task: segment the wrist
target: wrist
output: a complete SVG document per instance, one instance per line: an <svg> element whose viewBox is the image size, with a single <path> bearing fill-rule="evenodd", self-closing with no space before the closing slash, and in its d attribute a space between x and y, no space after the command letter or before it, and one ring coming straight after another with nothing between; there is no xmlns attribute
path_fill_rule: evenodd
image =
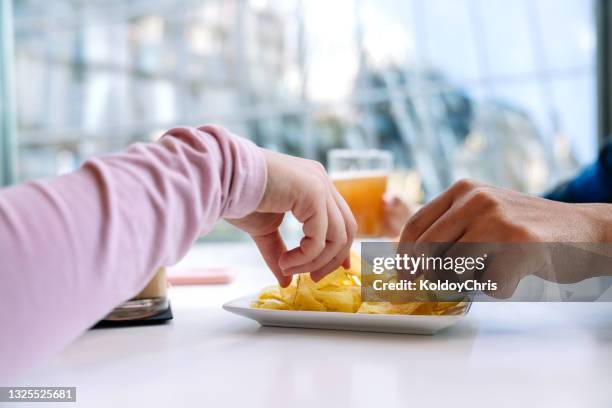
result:
<svg viewBox="0 0 612 408"><path fill-rule="evenodd" d="M233 134L222 127L213 125L205 125L198 128L198 130L209 136L200 135L204 141L214 139L217 143L210 143L210 150L215 146L219 149L212 162L218 170L222 193L221 198L221 210L220 217L227 219L239 219L255 211L259 205L266 190L267 168L266 159L263 154L263 150L249 140Z"/></svg>
<svg viewBox="0 0 612 408"><path fill-rule="evenodd" d="M584 242L601 242L612 243L612 204L579 204L578 206L588 227L590 232Z"/></svg>
<svg viewBox="0 0 612 408"><path fill-rule="evenodd" d="M257 207L257 211L266 212L285 212L292 208L293 197L295 194L296 182L292 174L295 170L295 158L276 152L261 148L259 149L264 162L265 172L266 172L261 199Z"/></svg>
<svg viewBox="0 0 612 408"><path fill-rule="evenodd" d="M262 211L263 208L267 208L270 200L270 191L272 190L271 185L272 181L271 175L273 171L271 168L272 164L272 160L271 155L274 153L264 148L259 148L259 152L264 162L263 168L265 169L265 175L263 185L263 190L261 195L261 199L258 204L257 211Z"/></svg>

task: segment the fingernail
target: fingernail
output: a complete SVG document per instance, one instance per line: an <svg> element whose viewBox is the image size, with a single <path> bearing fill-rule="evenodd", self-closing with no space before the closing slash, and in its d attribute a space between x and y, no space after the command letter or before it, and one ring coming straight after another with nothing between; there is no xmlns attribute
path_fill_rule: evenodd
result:
<svg viewBox="0 0 612 408"><path fill-rule="evenodd" d="M350 257L348 258L347 258L343 261L342 265L344 269L350 269L351 265Z"/></svg>

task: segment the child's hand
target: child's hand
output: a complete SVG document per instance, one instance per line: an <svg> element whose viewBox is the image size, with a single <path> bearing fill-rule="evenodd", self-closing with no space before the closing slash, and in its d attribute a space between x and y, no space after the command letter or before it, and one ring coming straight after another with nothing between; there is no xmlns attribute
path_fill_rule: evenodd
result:
<svg viewBox="0 0 612 408"><path fill-rule="evenodd" d="M313 161L264 150L268 171L266 191L257 211L241 219L228 221L251 235L267 264L277 278L282 287L290 284L292 274L310 272L313 280L317 281L340 266L350 267L349 250L357 230L357 224L347 204L336 190L321 164ZM298 247L288 251L278 229L286 213L290 211L302 223L304 235Z"/></svg>
<svg viewBox="0 0 612 408"><path fill-rule="evenodd" d="M415 210L408 204L399 197L394 195L385 195L383 198L384 224L383 229L383 235L390 238L398 238L404 226L410 217L414 214Z"/></svg>

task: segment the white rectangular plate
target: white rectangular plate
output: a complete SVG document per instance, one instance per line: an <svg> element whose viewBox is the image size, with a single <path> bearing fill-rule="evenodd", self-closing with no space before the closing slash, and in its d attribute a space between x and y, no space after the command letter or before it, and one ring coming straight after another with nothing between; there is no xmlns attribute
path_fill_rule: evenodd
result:
<svg viewBox="0 0 612 408"><path fill-rule="evenodd" d="M273 310L250 308L254 296L247 296L229 302L223 305L224 309L230 312L256 321L263 326L290 327L303 328L380 332L414 334L433 334L458 322L463 316L459 315L451 316L392 315L343 313L339 312L321 312Z"/></svg>

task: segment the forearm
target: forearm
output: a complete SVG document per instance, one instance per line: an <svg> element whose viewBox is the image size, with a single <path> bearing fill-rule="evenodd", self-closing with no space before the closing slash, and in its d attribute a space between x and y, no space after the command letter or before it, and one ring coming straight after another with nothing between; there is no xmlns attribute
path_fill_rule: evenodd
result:
<svg viewBox="0 0 612 408"><path fill-rule="evenodd" d="M0 337L0 379L11 375L41 358L57 351L120 303L131 297L144 287L157 267L178 262L198 236L208 232L219 217L241 217L255 210L263 194L265 186L265 164L259 148L218 128L206 127L205 131L184 128L172 130L157 143L135 145L122 153L89 160L78 172L52 179L24 184L0 191L0 323L3 333Z"/></svg>

